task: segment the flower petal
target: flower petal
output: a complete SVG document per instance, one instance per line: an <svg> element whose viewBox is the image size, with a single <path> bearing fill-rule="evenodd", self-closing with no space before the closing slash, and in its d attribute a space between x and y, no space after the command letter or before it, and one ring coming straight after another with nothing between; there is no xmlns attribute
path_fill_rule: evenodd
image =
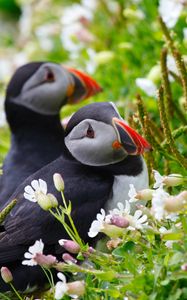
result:
<svg viewBox="0 0 187 300"><path fill-rule="evenodd" d="M33 189L30 185L27 185L24 189L25 192L31 195L34 195L35 193Z"/></svg>
<svg viewBox="0 0 187 300"><path fill-rule="evenodd" d="M39 181L37 180L33 180L31 183L31 185L34 189L36 191L40 191Z"/></svg>
<svg viewBox="0 0 187 300"><path fill-rule="evenodd" d="M40 179L39 178L39 182L40 190L45 194L47 194L47 184L44 180Z"/></svg>
<svg viewBox="0 0 187 300"><path fill-rule="evenodd" d="M58 271L57 276L63 283L66 283L66 278L64 274L60 272L59 273Z"/></svg>
<svg viewBox="0 0 187 300"><path fill-rule="evenodd" d="M25 193L24 194L24 198L32 202L37 202L36 197L35 199L32 195Z"/></svg>

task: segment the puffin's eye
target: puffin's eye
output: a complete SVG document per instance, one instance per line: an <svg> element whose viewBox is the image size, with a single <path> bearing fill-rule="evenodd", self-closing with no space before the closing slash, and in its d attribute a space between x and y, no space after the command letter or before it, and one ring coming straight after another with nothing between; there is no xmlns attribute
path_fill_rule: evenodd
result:
<svg viewBox="0 0 187 300"><path fill-rule="evenodd" d="M55 81L55 77L53 72L49 69L47 69L46 72L45 77L45 81L50 82L51 82Z"/></svg>
<svg viewBox="0 0 187 300"><path fill-rule="evenodd" d="M89 125L89 126L86 133L86 137L90 138L94 138L95 134L93 129L91 125Z"/></svg>

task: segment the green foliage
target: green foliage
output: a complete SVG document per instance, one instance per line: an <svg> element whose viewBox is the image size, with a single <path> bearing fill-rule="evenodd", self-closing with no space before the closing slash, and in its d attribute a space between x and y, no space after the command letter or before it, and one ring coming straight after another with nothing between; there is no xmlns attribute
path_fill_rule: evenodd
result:
<svg viewBox="0 0 187 300"><path fill-rule="evenodd" d="M73 55L64 46L61 41L62 27L60 19L65 8L80 1L63 1L50 0L39 3L32 1L6 1L0 0L0 13L5 18L9 12L3 32L3 37L0 42L2 59L9 62L19 52L30 60L50 60L67 64L87 70L90 63L94 68L93 75L103 88L103 92L95 97L75 106L65 106L61 112L62 119L71 114L83 105L96 101L115 101L122 115L135 127L144 134L153 147L153 153L147 154L146 158L150 175L153 167L165 174L174 173L180 173L187 176L186 160L187 154L187 120L186 116L187 94L187 77L185 61L185 56L187 44L183 36L183 29L186 25L187 12L184 10L174 30L168 31L161 19L158 19L158 1L141 0L136 2L131 0L124 1L118 0L112 2L114 8L109 7L107 0L100 0L96 9L93 14L93 20L86 25L86 29L94 36L93 40L83 42L74 36L77 45L82 45L77 55ZM152 226L142 231L125 232L122 240L111 249L101 252L97 250L89 255L88 264L70 266L66 264L63 270L72 273L78 272L76 279L80 277L84 279L86 286L85 295L79 299L90 300L104 299L108 300L129 298L127 300L168 300L187 299L187 270L180 268L187 263L187 230L186 211L182 211L177 223L169 221L158 222L150 220ZM58 208L57 215L53 213L70 234L71 238L77 241L80 245L82 250L77 257L81 262L89 246L83 244L75 228L71 228L72 224L70 214L71 206ZM157 97L149 96L136 86L136 81L139 77L152 78L159 91ZM8 150L10 141L10 135L7 127L1 127L0 132L0 161L2 162ZM24 35L18 26L18 19L23 8L29 8L33 14L29 21L30 27L29 31ZM166 63L167 55L172 53L177 65L178 73L168 70ZM47 29L48 24L54 26L52 33L48 33L38 36L36 31L42 26ZM0 71L1 84L0 91L4 92L8 77L2 76ZM41 42L47 37L51 44L50 49L44 47ZM55 299L49 290L41 299ZM158 229L164 225L169 232L161 234ZM177 187L173 189L173 195L183 189ZM94 55L90 58L88 49L94 50ZM14 299L13 296L0 296L3 299ZM65 224L65 214L71 223ZM173 241L171 247L166 246L168 241ZM158 72L153 75L155 66ZM170 82L171 74L175 80ZM70 299L67 295L62 299Z"/></svg>

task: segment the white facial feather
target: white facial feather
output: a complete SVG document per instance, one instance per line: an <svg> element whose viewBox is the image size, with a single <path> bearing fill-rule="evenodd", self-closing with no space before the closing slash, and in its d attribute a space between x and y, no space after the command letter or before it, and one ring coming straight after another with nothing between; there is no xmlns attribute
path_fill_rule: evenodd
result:
<svg viewBox="0 0 187 300"><path fill-rule="evenodd" d="M114 149L112 146L113 142L117 140L117 135L115 130L113 126L102 122L91 119L86 119L81 122L76 126L73 129L65 139L65 143L68 149L73 156L79 161L84 164L94 166L100 166L104 165L113 164L122 160L126 157L126 154L122 148L118 149ZM90 138L86 136L87 131L90 125L94 131L94 138Z"/></svg>
<svg viewBox="0 0 187 300"><path fill-rule="evenodd" d="M12 101L18 104L26 107L35 112L46 115L53 115L58 113L66 97L67 91L69 84L73 83L73 79L69 72L65 69L59 65L51 63L46 63L41 65L39 69L30 77L24 85L22 89L21 94L16 97ZM44 79L49 69L54 75L54 81L48 82Z"/></svg>

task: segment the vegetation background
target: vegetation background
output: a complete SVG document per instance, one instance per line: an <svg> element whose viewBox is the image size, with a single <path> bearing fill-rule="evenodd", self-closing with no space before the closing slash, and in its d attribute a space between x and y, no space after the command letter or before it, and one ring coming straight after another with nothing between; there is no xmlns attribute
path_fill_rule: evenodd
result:
<svg viewBox="0 0 187 300"><path fill-rule="evenodd" d="M152 0L83 0L79 1L63 0L0 0L0 162L2 162L8 150L10 142L10 135L6 122L3 108L6 86L15 69L26 62L43 60L58 62L84 70L93 76L103 87L103 92L95 97L76 106L67 106L62 109L62 119L70 115L82 105L96 101L115 101L122 115L134 126L147 137L153 146L154 152L147 157L150 174L153 167L159 170L162 174L177 173L187 176L187 126L185 106L187 102L187 94L185 88L185 81L187 86L187 78L186 71L181 72L180 64L176 64L176 58L179 53L178 63L182 55L184 64L187 60L186 52L187 46L187 2L180 0L165 0L164 9L159 8L164 1ZM168 275L171 271L180 269L181 261L186 262L186 228L182 231L184 244L171 250L166 262L164 258L168 250L163 243L161 247L156 244L157 235L149 232L144 236L146 248L144 256L138 253L139 261L129 256L131 249L133 257L137 250L129 244L116 254L117 260L126 254L131 264L123 266L134 276L132 282L128 281L128 288L123 287L120 292L115 294L115 283L111 286L105 282L110 280L110 276L103 279L99 279L98 290L94 290L95 286L92 286L93 298L86 294L85 299L123 299L122 294L131 291L126 299L187 299L187 288L183 281L187 276L179 272L175 285L173 286L174 277ZM145 266L145 260L147 269L143 275L136 274L136 266ZM161 89L159 98L155 93L162 83L164 90L164 98ZM106 286L110 287L111 293L105 294L102 289ZM159 9L166 26L158 19ZM92 280L87 276L88 285L92 285ZM174 188L174 193L179 192L182 188ZM151 244L154 249L152 253L148 251ZM180 236L175 239L181 244ZM156 273L155 277L151 272L152 268ZM138 242L137 236L131 239ZM154 258L157 266L153 266ZM164 110L166 117L161 114ZM168 137L167 127L170 131Z"/></svg>

